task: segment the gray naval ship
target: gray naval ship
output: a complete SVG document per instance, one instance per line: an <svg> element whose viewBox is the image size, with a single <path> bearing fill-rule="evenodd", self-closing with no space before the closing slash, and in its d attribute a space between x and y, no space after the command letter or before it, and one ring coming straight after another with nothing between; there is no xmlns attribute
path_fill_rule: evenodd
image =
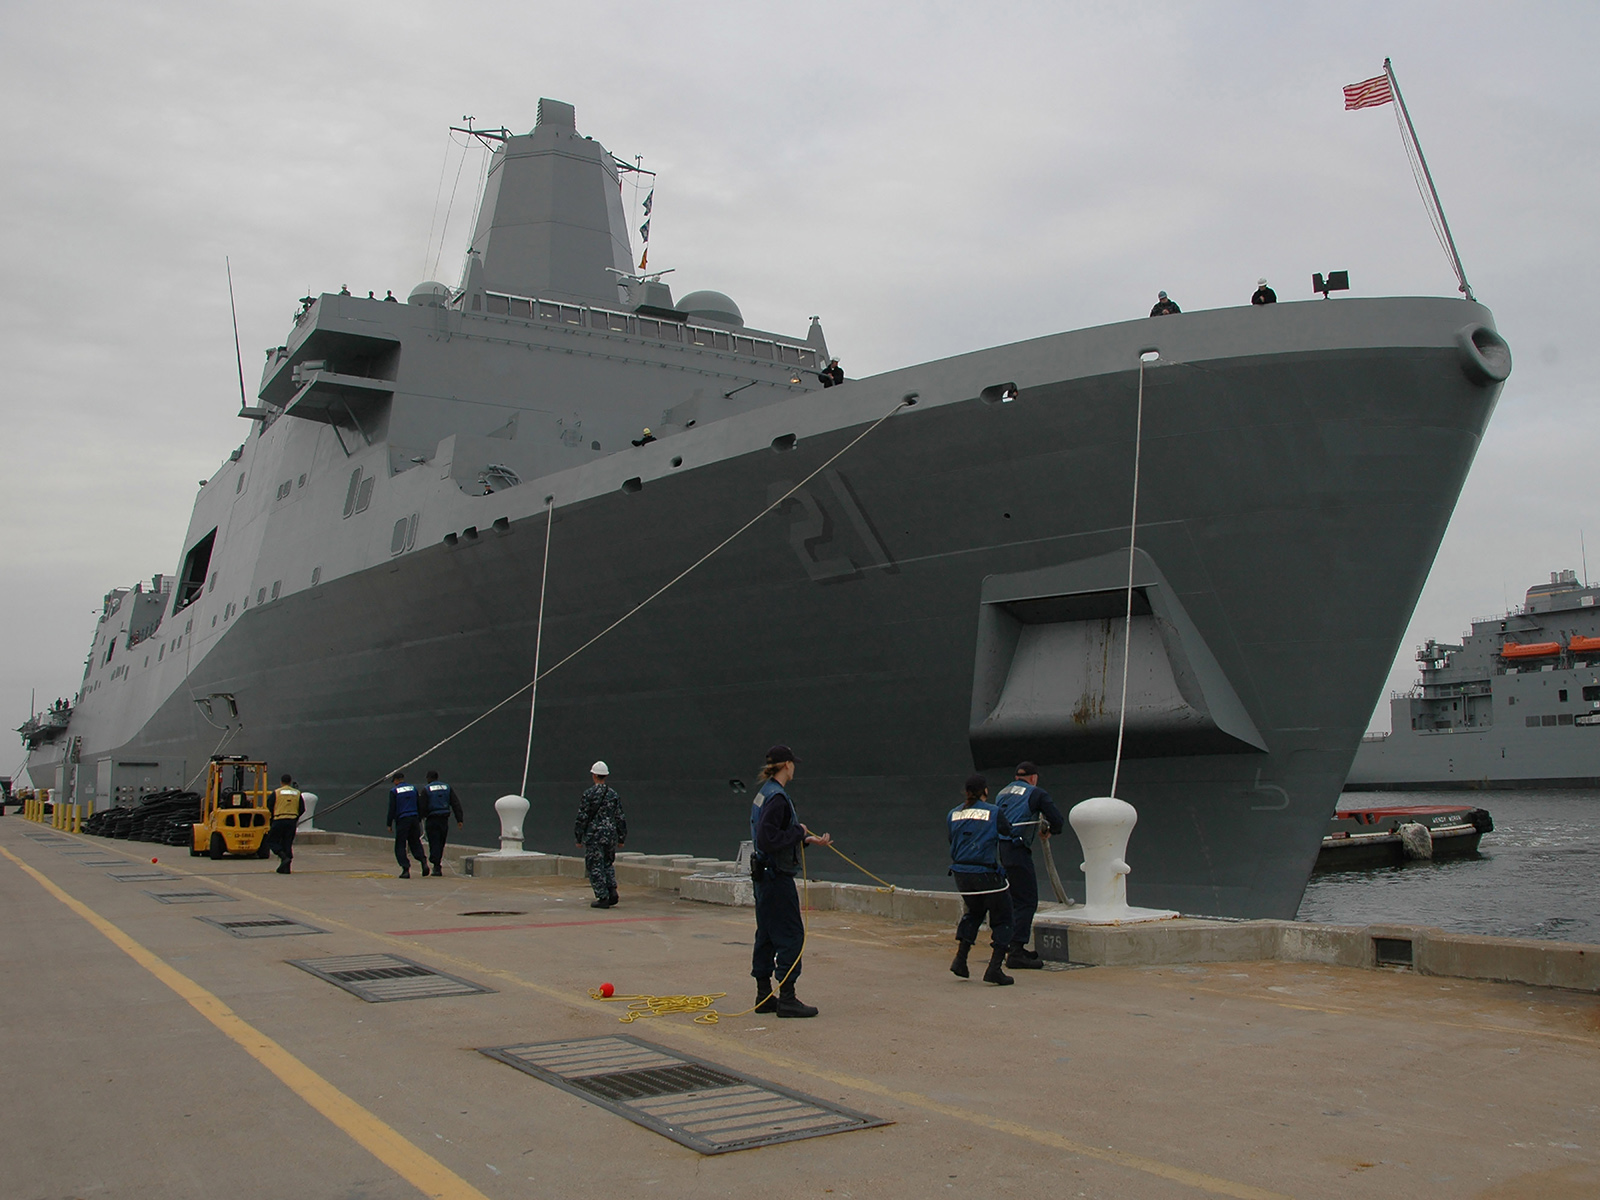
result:
<svg viewBox="0 0 1600 1200"><path fill-rule="evenodd" d="M1600 589L1579 581L1576 571L1563 570L1527 590L1524 604L1503 615L1475 619L1459 645L1430 640L1416 652L1422 675L1416 687L1390 698L1391 733L1364 737L1345 786L1348 791L1508 788L1600 788Z"/></svg>
<svg viewBox="0 0 1600 1200"><path fill-rule="evenodd" d="M34 731L32 779L97 808L189 780L213 752L261 756L331 803L413 757L531 679L549 509L544 664L556 664L802 482L783 505L540 684L530 783L529 843L559 850L589 762L606 758L627 804L633 849L729 855L746 828L750 792L766 746L782 740L797 748L799 812L865 865L903 885L948 886L943 815L974 765L998 783L1028 757L1063 804L1108 791L1116 739L1137 419L1143 382L1142 458L1126 746L1119 793L1138 806L1129 899L1204 914L1292 917L1354 755L1507 374L1511 356L1484 306L1442 297L1318 300L1123 321L963 354L823 389L817 375L831 353L817 322L801 337L749 329L731 298L635 276L615 157L576 128L572 106L543 100L535 129L497 143L460 285L421 284L403 305L329 293L310 299L266 361L246 440L201 488L171 574L107 595L71 717ZM467 798L478 839L492 829L491 800L520 787L529 716L524 697L427 758ZM381 833L385 799L380 787L333 814L333 827ZM1060 862L1081 897L1077 847L1068 837Z"/></svg>

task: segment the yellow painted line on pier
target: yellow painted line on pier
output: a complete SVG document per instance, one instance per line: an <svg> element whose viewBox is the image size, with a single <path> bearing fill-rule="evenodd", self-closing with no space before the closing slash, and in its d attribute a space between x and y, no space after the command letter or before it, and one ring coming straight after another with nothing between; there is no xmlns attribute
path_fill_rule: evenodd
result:
<svg viewBox="0 0 1600 1200"><path fill-rule="evenodd" d="M482 1192L414 1145L393 1128L331 1084L272 1039L238 1016L219 998L177 970L1 845L0 852L51 894L169 988L282 1081L287 1087L371 1154L427 1196L441 1200L489 1200Z"/></svg>

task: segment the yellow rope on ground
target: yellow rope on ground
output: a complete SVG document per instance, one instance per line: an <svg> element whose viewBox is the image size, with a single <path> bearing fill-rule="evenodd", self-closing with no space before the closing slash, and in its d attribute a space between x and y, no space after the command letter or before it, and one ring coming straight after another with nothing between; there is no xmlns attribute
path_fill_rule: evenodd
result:
<svg viewBox="0 0 1600 1200"><path fill-rule="evenodd" d="M594 1000L627 1002L627 1011L618 1019L622 1023L631 1023L639 1019L684 1014L696 1013L695 1022L705 1024L715 1024L719 1015L710 1007L728 993L717 993L697 996L683 995L662 996L640 995L620 995L604 996L598 988L591 988L588 994Z"/></svg>

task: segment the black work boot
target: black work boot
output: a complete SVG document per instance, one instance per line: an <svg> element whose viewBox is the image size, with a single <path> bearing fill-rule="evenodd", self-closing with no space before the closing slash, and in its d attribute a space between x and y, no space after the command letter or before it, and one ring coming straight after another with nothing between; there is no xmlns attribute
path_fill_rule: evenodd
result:
<svg viewBox="0 0 1600 1200"><path fill-rule="evenodd" d="M594 909L604 909L610 907L610 903L608 898L598 898L591 903L590 907Z"/></svg>
<svg viewBox="0 0 1600 1200"><path fill-rule="evenodd" d="M983 978L985 982L1002 986L1014 984L1015 980L1010 976L1005 974L1002 969L1002 963L1006 954L1006 948L997 946L993 950L990 963Z"/></svg>
<svg viewBox="0 0 1600 1200"><path fill-rule="evenodd" d="M776 1015L781 1018L804 1018L815 1017L819 1011L815 1006L806 1005L796 997L794 984L783 984L775 1008Z"/></svg>
<svg viewBox="0 0 1600 1200"><path fill-rule="evenodd" d="M773 995L770 978L757 979L757 1001L753 1011L760 1014L770 1014L777 1012L777 1002Z"/></svg>
<svg viewBox="0 0 1600 1200"><path fill-rule="evenodd" d="M609 895L608 902L608 907L615 907L619 902L620 898L619 893L613 890Z"/></svg>
<svg viewBox="0 0 1600 1200"><path fill-rule="evenodd" d="M290 863L286 860L282 860L275 873L286 874L290 873Z"/></svg>
<svg viewBox="0 0 1600 1200"><path fill-rule="evenodd" d="M421 864L421 873L422 877L429 877L430 873L430 868L425 862Z"/></svg>
<svg viewBox="0 0 1600 1200"><path fill-rule="evenodd" d="M961 978L970 978L970 971L968 965L968 956L973 943L958 940L958 948L954 958L949 968L952 973Z"/></svg>
<svg viewBox="0 0 1600 1200"><path fill-rule="evenodd" d="M1037 954L1028 950L1022 943L1013 943L1008 950L1004 966L1013 969L1042 969L1043 961Z"/></svg>

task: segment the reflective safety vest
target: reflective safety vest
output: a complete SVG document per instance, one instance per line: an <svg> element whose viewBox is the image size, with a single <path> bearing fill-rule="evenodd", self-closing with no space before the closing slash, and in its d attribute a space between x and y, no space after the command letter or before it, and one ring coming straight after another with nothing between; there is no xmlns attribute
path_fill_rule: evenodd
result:
<svg viewBox="0 0 1600 1200"><path fill-rule="evenodd" d="M298 818L302 802L300 790L292 785L284 785L275 790L272 815L273 819Z"/></svg>
<svg viewBox="0 0 1600 1200"><path fill-rule="evenodd" d="M762 808L770 797L778 794L788 806L791 824L798 823L798 816L792 801L780 783L772 778L761 785L752 802L750 824L753 853L759 856L761 860L787 874L796 874L800 866L799 844L785 849L776 857L760 850L758 830Z"/></svg>
<svg viewBox="0 0 1600 1200"><path fill-rule="evenodd" d="M448 815L451 810L450 802L452 790L449 785L437 780L427 784L428 805L427 816Z"/></svg>
<svg viewBox="0 0 1600 1200"><path fill-rule="evenodd" d="M1038 832L1039 813L1031 810L1030 801L1037 788L1019 780L1001 789L994 798L994 802L1013 827L1012 841L1030 849Z"/></svg>
<svg viewBox="0 0 1600 1200"><path fill-rule="evenodd" d="M998 847L1001 837L999 826L1002 818L996 805L986 800L970 800L950 811L947 817L953 873L1003 872L998 859Z"/></svg>
<svg viewBox="0 0 1600 1200"><path fill-rule="evenodd" d="M397 818L406 818L420 816L420 798L418 790L413 784L403 782L392 787L390 793Z"/></svg>

